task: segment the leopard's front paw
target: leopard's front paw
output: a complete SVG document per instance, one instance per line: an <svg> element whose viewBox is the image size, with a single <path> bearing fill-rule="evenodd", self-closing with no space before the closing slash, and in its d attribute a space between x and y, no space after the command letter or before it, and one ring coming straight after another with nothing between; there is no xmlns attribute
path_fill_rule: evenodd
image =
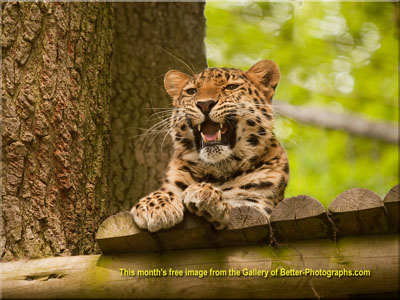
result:
<svg viewBox="0 0 400 300"><path fill-rule="evenodd" d="M221 190L215 188L211 185L206 183L196 185L192 185L187 188L183 194L184 203L187 208L190 212L194 213L199 216L203 217L213 224L216 229L222 229L228 224L229 220L229 209L228 204L223 201L223 195Z"/></svg>
<svg viewBox="0 0 400 300"><path fill-rule="evenodd" d="M173 192L156 191L141 199L139 201L131 210L136 224L141 228L147 229L151 232L169 228L179 223L183 220L184 210L184 206Z"/></svg>

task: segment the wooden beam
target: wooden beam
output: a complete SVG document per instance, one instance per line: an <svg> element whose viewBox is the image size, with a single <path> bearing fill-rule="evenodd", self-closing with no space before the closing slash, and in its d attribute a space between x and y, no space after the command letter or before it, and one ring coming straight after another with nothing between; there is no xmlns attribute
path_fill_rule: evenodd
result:
<svg viewBox="0 0 400 300"><path fill-rule="evenodd" d="M142 298L146 297L157 298L172 297L197 298L252 297L275 298L334 297L352 294L399 292L399 263L398 254L399 236L394 234L382 234L339 238L336 244L333 240L325 239L303 240L291 242L277 248L259 245L213 249L176 250L163 253L136 253L109 256L105 255L44 258L46 259L2 263L3 298L65 298L69 297L86 298L100 297L105 298ZM329 278L322 276L271 276L270 272L280 268L289 271L311 269L318 272L322 270L370 270L370 276L362 277L333 277ZM122 276L121 271L156 270L171 270L206 270L209 275L202 278L190 276ZM263 276L245 276L245 269L250 270L269 271L267 279ZM227 270L227 276L209 276L211 270ZM229 276L229 269L240 271L242 276Z"/></svg>

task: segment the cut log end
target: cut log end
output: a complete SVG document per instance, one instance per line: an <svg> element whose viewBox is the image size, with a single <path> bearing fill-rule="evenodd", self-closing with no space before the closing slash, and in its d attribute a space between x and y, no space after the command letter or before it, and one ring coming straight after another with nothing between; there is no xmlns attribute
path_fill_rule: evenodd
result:
<svg viewBox="0 0 400 300"><path fill-rule="evenodd" d="M367 189L361 188L353 188L339 194L332 202L329 207L329 211L333 213L342 213L350 211L356 211L376 208L379 207L383 207L383 202L379 195L374 192Z"/></svg>
<svg viewBox="0 0 400 300"><path fill-rule="evenodd" d="M283 221L287 221L317 216L325 212L323 205L319 201L312 197L304 195L301 195L285 199L276 206L273 211L271 217L271 222Z"/></svg>
<svg viewBox="0 0 400 300"><path fill-rule="evenodd" d="M338 195L332 202L328 209L331 214L331 218L335 224L339 235L375 234L388 232L388 227L384 205L383 201L378 194L367 189L361 188L353 188Z"/></svg>
<svg viewBox="0 0 400 300"><path fill-rule="evenodd" d="M399 190L399 185L396 185L390 190L384 198L384 204L386 209L389 222L390 231L393 232L399 232L400 230L400 220L399 213L400 209Z"/></svg>
<svg viewBox="0 0 400 300"><path fill-rule="evenodd" d="M385 203L396 202L400 202L399 195L399 187L400 185L396 185L388 192L384 198L383 202Z"/></svg>
<svg viewBox="0 0 400 300"><path fill-rule="evenodd" d="M273 211L271 217L271 222L276 236L278 240L286 240L308 239L328 237L331 231L329 222L326 211L321 203L317 200L309 196L301 195L295 197L284 199Z"/></svg>
<svg viewBox="0 0 400 300"><path fill-rule="evenodd" d="M266 215L261 212L257 208L250 206L242 206L238 207L231 208L230 215L230 220L228 225L226 229L230 230L239 229L262 225L268 225L269 221Z"/></svg>
<svg viewBox="0 0 400 300"><path fill-rule="evenodd" d="M132 214L126 211L111 216L104 221L99 228L96 235L96 239L114 238L137 234L143 232L135 223Z"/></svg>

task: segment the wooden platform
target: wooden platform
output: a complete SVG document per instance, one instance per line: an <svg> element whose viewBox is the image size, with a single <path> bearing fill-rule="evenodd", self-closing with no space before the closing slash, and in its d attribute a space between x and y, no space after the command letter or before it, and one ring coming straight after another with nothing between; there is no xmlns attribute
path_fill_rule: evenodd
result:
<svg viewBox="0 0 400 300"><path fill-rule="evenodd" d="M154 233L139 229L135 224L132 215L128 212L122 212L107 219L100 227L96 236L97 241L104 254L156 251L160 252L179 249L215 248L258 244L267 245L307 239L333 239L337 237L353 235L399 233L399 184L391 189L383 200L375 193L367 189L355 188L346 191L335 197L327 211L319 201L311 197L303 195L285 199L274 208L270 222L250 207L235 208L231 213L231 221L226 229L217 231L206 221L187 212L184 221L176 227Z"/></svg>
<svg viewBox="0 0 400 300"><path fill-rule="evenodd" d="M285 199L274 209L270 223L260 220L259 216L249 208L243 207L232 212L232 221L228 229L220 231L213 230L206 221L189 214L183 223L169 230L153 233L141 230L136 227L130 214L125 212L112 216L106 220L97 233L97 239L104 255L57 257L6 263L2 263L2 296L6 298L64 298L68 297L85 298L246 298L297 298L342 297L352 295L381 294L392 296L399 293L399 186L395 186L383 199L372 191L361 189L351 189L335 198L327 211L317 200L307 196L301 196ZM363 271L363 276L354 276L355 272Z"/></svg>

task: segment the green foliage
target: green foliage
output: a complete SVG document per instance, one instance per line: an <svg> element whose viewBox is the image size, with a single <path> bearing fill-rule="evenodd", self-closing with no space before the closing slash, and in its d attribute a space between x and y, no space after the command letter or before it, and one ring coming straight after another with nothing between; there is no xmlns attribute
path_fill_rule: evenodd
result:
<svg viewBox="0 0 400 300"><path fill-rule="evenodd" d="M311 2L307 3L275 2L209 2L206 6L207 28L206 46L209 66L223 66L247 69L259 60L268 58L277 62L281 70L281 78L275 98L287 101L296 105L322 106L337 112L352 112L373 120L398 121L398 48L396 3L325 3ZM289 197L300 194L306 194L316 197L327 207L331 200L342 191L354 187L365 187L383 195L398 182L398 147L377 141L351 136L346 133L307 126L284 118L276 118L276 133L287 150L291 167L291 179L285 196Z"/></svg>

